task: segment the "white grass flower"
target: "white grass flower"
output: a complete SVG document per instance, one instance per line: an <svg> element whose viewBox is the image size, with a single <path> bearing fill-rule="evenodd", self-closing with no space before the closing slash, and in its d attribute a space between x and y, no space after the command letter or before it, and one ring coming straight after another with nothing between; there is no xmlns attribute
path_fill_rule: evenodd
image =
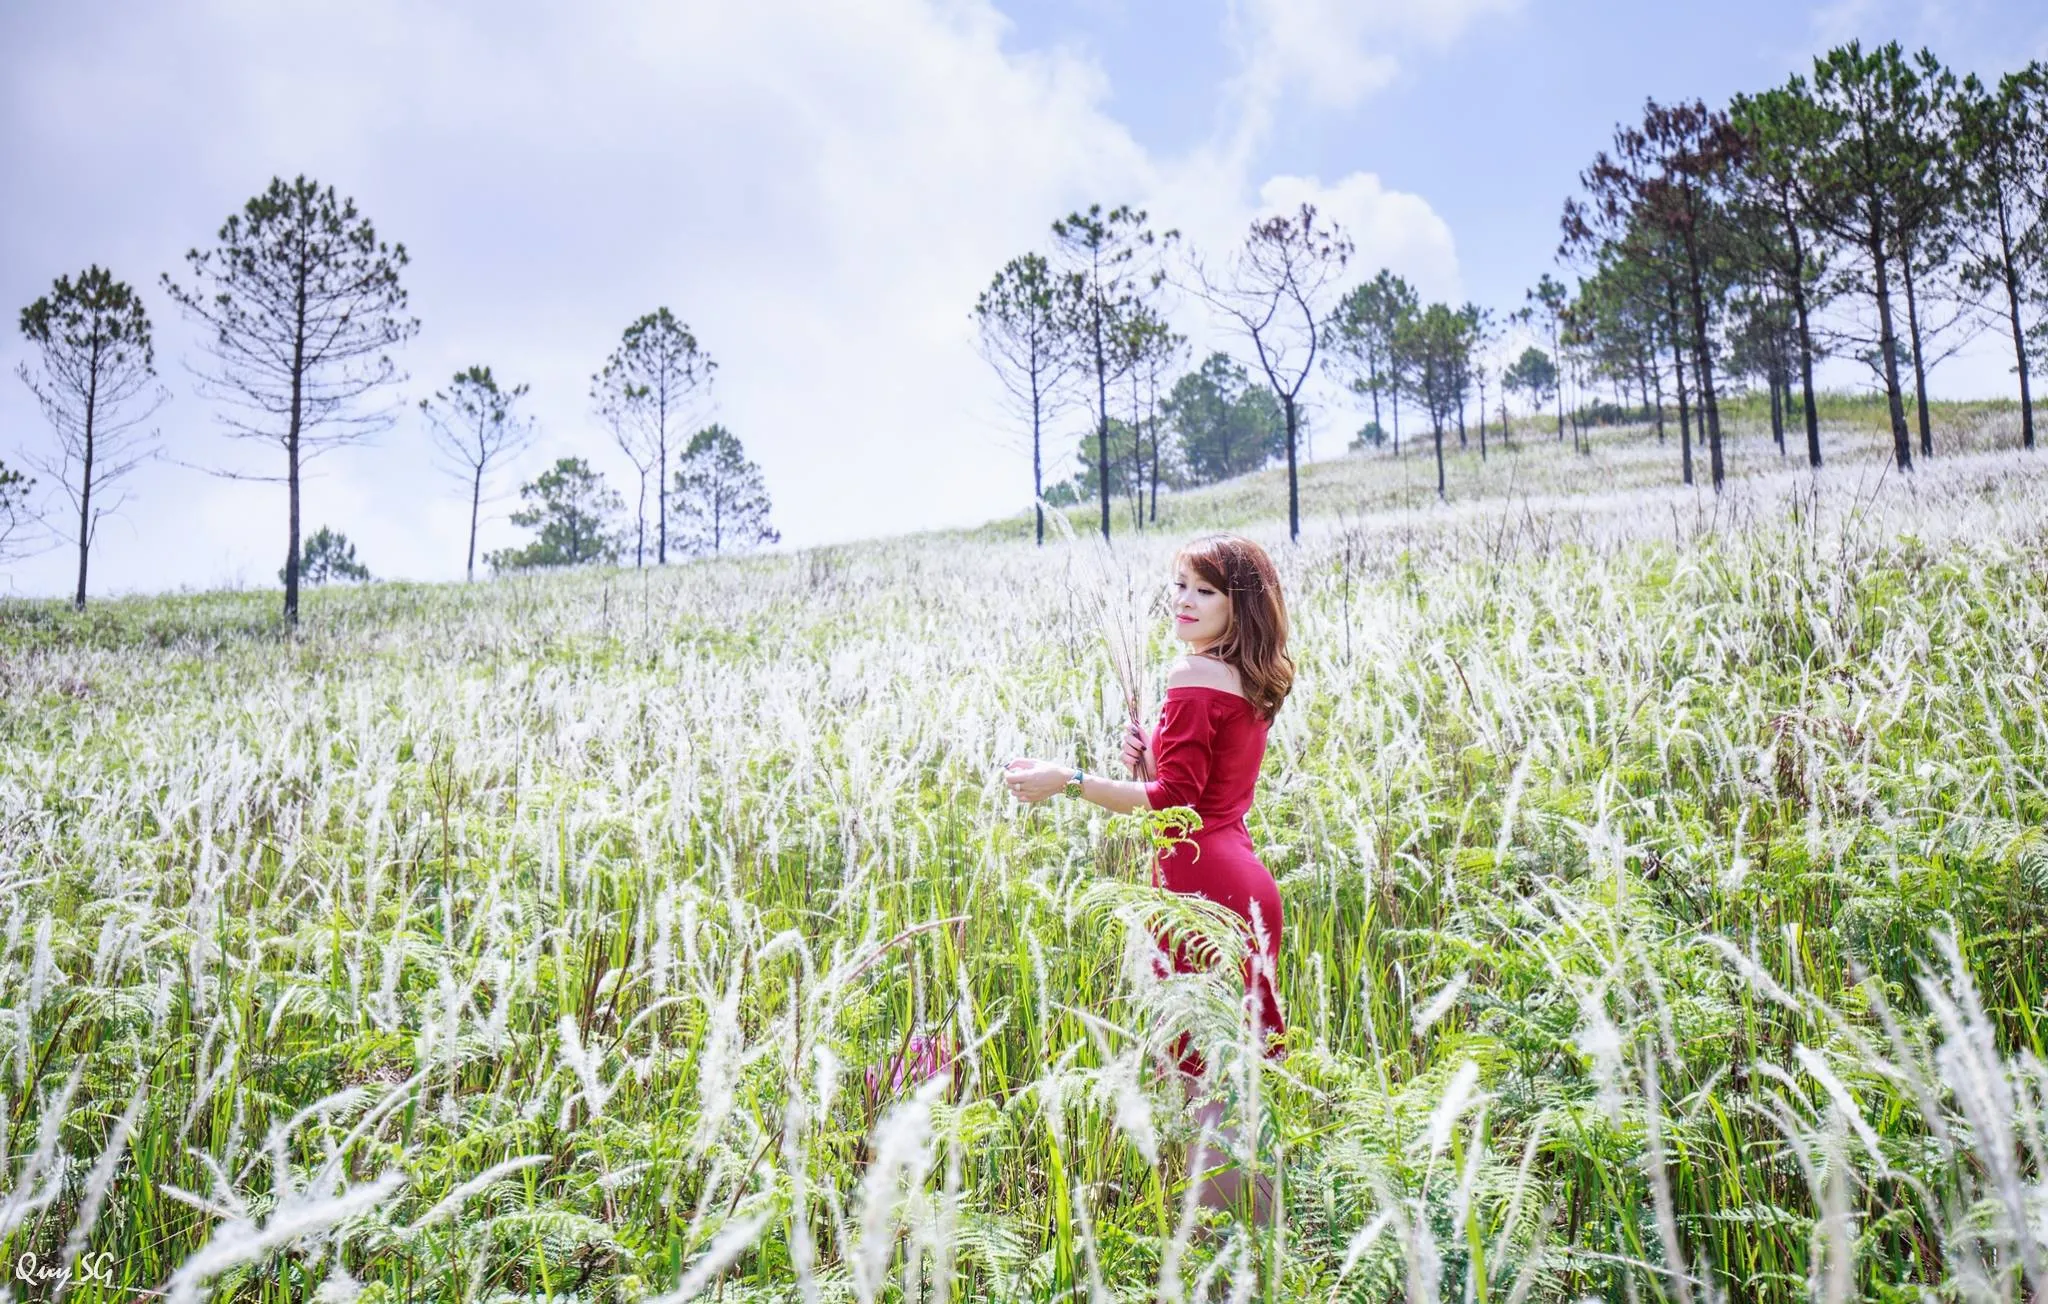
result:
<svg viewBox="0 0 2048 1304"><path fill-rule="evenodd" d="M53 987L64 982L66 977L55 961L51 946L51 933L56 919L46 914L36 927L33 944L33 955L28 984L26 1006L30 1015L40 1011L47 995Z"/></svg>
<svg viewBox="0 0 2048 1304"><path fill-rule="evenodd" d="M861 1301L871 1301L880 1290L894 1243L893 1229L899 1207L914 1196L931 1164L931 1106L949 1086L942 1076L922 1084L910 1098L891 1107L879 1121L873 1138L874 1156L860 1186L860 1239L850 1252L854 1288Z"/></svg>
<svg viewBox="0 0 2048 1304"><path fill-rule="evenodd" d="M1575 1046L1590 1062L1598 1090L1598 1106L1608 1119L1618 1122L1622 1103L1623 1043L1622 1036L1606 1012L1603 987L1579 993L1581 1023L1573 1038Z"/></svg>
<svg viewBox="0 0 2048 1304"><path fill-rule="evenodd" d="M764 1211L723 1226L706 1251L683 1276L674 1290L648 1299L645 1304L684 1304L699 1297L726 1268L755 1243L770 1218L770 1212Z"/></svg>
<svg viewBox="0 0 2048 1304"><path fill-rule="evenodd" d="M1461 1062L1444 1088L1441 1100L1431 1113L1424 1131L1424 1147L1431 1166L1447 1142L1458 1118L1477 1098L1476 1086L1480 1068L1475 1061L1468 1059Z"/></svg>
<svg viewBox="0 0 2048 1304"><path fill-rule="evenodd" d="M203 1284L232 1266L257 1260L272 1250L324 1232L346 1220L376 1208L404 1183L403 1174L393 1171L327 1198L308 1191L289 1191L280 1198L262 1227L247 1220L236 1220L216 1229L207 1243L184 1260L170 1278L166 1295L167 1304L194 1304L202 1298Z"/></svg>
<svg viewBox="0 0 2048 1304"><path fill-rule="evenodd" d="M417 1219L402 1229L402 1236L409 1237L454 1215L467 1200L517 1171L551 1162L551 1155L523 1155L497 1163L454 1188Z"/></svg>
<svg viewBox="0 0 2048 1304"><path fill-rule="evenodd" d="M1465 988L1469 979L1469 969L1458 973L1444 985L1434 997L1413 1016L1413 1032L1419 1038L1446 1012L1452 1007Z"/></svg>

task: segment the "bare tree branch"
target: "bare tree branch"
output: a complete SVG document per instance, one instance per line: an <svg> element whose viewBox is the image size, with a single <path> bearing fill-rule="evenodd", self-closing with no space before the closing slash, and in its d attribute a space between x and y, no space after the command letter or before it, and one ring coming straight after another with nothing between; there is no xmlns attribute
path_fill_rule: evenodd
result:
<svg viewBox="0 0 2048 1304"><path fill-rule="evenodd" d="M1250 341L1255 357L1286 413L1290 538L1299 538L1299 464L1300 394L1313 370L1330 313L1332 292L1354 248L1335 222L1319 221L1314 206L1304 202L1296 213L1253 220L1246 237L1220 273L1213 273L1198 255L1189 256L1187 289L1221 313L1234 331Z"/></svg>

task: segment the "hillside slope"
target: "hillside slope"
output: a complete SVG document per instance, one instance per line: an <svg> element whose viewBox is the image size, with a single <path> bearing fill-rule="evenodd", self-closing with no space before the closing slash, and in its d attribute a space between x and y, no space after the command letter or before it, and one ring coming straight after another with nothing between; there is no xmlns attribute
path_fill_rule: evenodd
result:
<svg viewBox="0 0 2048 1304"><path fill-rule="evenodd" d="M1385 494L1388 509L1286 538L1264 478L1213 491L1203 509L1269 543L1284 573L1299 677L1273 728L1249 831L1283 888L1284 1064L1245 1053L1231 969L1162 984L1150 976L1148 925L1228 926L1148 887L1125 822L1065 797L1021 808L997 777L1020 754L1111 772L1121 707L1105 634L1136 638L1148 714L1175 646L1159 605L1168 556L1193 517L1115 547L932 535L690 566L310 593L300 638L274 636L274 593L206 594L0 611L0 1049L11 1130L0 1257L55 1262L74 1237L118 1278L76 1300L208 1284L224 1299L634 1300L720 1279L727 1299L986 1298L1218 1296L1231 1281L1276 1299L1667 1297L1675 1274L1724 1298L1905 1298L1981 1280L2009 1299L2040 1254L2048 852L2048 459L2008 451L1944 452L1907 478L1846 452L1818 477L1765 456L1749 434L1726 493L1632 483L1669 459L1641 434L1458 468L1503 492L1440 505L1403 500L1410 461L1331 465L1323 487ZM1152 1071L1182 1029L1206 1045L1250 1138L1240 1162L1281 1178L1281 1227L1195 1213L1181 1155L1191 1128L1177 1088Z"/></svg>

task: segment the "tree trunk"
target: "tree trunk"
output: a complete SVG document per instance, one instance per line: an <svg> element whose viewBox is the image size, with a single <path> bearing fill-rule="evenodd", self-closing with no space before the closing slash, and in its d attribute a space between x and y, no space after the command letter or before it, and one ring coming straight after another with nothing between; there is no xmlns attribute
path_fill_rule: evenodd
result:
<svg viewBox="0 0 2048 1304"><path fill-rule="evenodd" d="M1032 425L1034 492L1034 509L1036 520L1036 545L1043 548L1045 539L1045 516L1043 500L1041 433L1041 399L1037 370L1035 366L1032 377Z"/></svg>
<svg viewBox="0 0 2048 1304"><path fill-rule="evenodd" d="M1700 278L1699 259L1689 240L1687 247L1697 376L1701 401L1702 421L1708 439L1712 484L1717 493L1723 487L1724 470L1718 409L1713 382L1710 347L1707 332L1705 297Z"/></svg>
<svg viewBox="0 0 2048 1304"><path fill-rule="evenodd" d="M466 583L473 583L478 518L480 506L480 490L482 470L482 463L476 466L473 480L472 507L466 568Z"/></svg>
<svg viewBox="0 0 2048 1304"><path fill-rule="evenodd" d="M1132 374L1132 419L1131 423L1132 459L1129 490L1134 510L1134 529L1142 530L1144 523L1145 491L1145 450L1142 432L1143 426L1139 401L1140 388L1138 370L1134 362Z"/></svg>
<svg viewBox="0 0 2048 1304"><path fill-rule="evenodd" d="M1884 227L1880 206L1873 200L1869 251L1873 259L1876 296L1880 326L1880 355L1886 387L1888 412L1893 430L1896 462L1901 470L1910 470L1912 466L1912 443L1906 420L1898 373L1896 338L1893 329L1886 256L1882 239Z"/></svg>
<svg viewBox="0 0 2048 1304"><path fill-rule="evenodd" d="M1694 352L1696 393L1698 397L1699 424L1707 442L1711 483L1718 493L1722 485L1724 467L1721 448L1717 397L1713 391L1710 364L1705 345L1696 343Z"/></svg>
<svg viewBox="0 0 2048 1304"><path fill-rule="evenodd" d="M1774 359L1769 366L1767 385L1769 390L1770 416L1774 438L1781 456L1785 453L1783 406L1781 399L1777 364Z"/></svg>
<svg viewBox="0 0 2048 1304"><path fill-rule="evenodd" d="M1642 339L1635 356L1635 364L1640 402L1645 418L1649 419L1651 404L1651 381L1650 376L1654 361L1650 353L1650 343L1648 339ZM1654 420L1661 442L1663 433L1660 409Z"/></svg>
<svg viewBox="0 0 2048 1304"><path fill-rule="evenodd" d="M1806 404L1806 465L1817 468L1821 463L1821 408L1812 397L1812 332L1806 328L1806 288L1798 287L1791 302L1798 307L1798 384L1800 395Z"/></svg>
<svg viewBox="0 0 2048 1304"><path fill-rule="evenodd" d="M2023 449L2033 449L2035 438L2028 371L2029 361L2020 310L2020 293L2012 248L2007 215L2002 203L1999 210L2003 281L2008 297L2009 319L2015 347L2020 391Z"/></svg>
<svg viewBox="0 0 2048 1304"><path fill-rule="evenodd" d="M646 468L635 465L638 472L638 495L636 503L637 530L636 535L636 569L644 567L645 519L645 491L647 475Z"/></svg>
<svg viewBox="0 0 2048 1304"><path fill-rule="evenodd" d="M1155 525L1157 520L1157 499L1160 475L1160 443L1158 417L1155 386L1155 392L1150 419L1151 427L1151 471L1150 498L1148 510L1149 522Z"/></svg>
<svg viewBox="0 0 2048 1304"><path fill-rule="evenodd" d="M1553 333L1553 359L1556 365L1557 380L1556 388L1557 426L1557 440L1562 443L1565 431L1564 404L1563 390L1566 373L1566 365L1560 345L1560 337L1554 326Z"/></svg>
<svg viewBox="0 0 2048 1304"><path fill-rule="evenodd" d="M1803 403L1810 467L1822 466L1822 457L1818 429L1817 406L1813 378L1813 355L1809 323L1809 311L1803 283L1803 251L1799 243L1795 224L1793 228L1794 267L1793 290L1797 322Z"/></svg>
<svg viewBox="0 0 2048 1304"><path fill-rule="evenodd" d="M1393 454L1398 458L1400 454L1399 428L1400 402L1398 390L1394 394L1392 400L1393 427L1392 434L1392 446Z"/></svg>
<svg viewBox="0 0 2048 1304"><path fill-rule="evenodd" d="M667 379L661 379L658 398L657 459L656 475L658 532L657 564L665 567L667 538L666 525L666 512L668 492L666 465L666 435Z"/></svg>
<svg viewBox="0 0 2048 1304"><path fill-rule="evenodd" d="M1646 361L1646 374L1651 387L1654 410L1655 427L1660 445L1666 441L1667 436L1666 431L1661 380L1661 370L1652 354Z"/></svg>
<svg viewBox="0 0 2048 1304"><path fill-rule="evenodd" d="M1468 442L1465 413L1465 398L1461 392L1458 399L1458 424L1460 447L1462 451L1468 448Z"/></svg>
<svg viewBox="0 0 2048 1304"><path fill-rule="evenodd" d="M1582 451L1585 439L1584 388L1576 359L1568 370L1569 382L1573 392L1567 409L1574 452Z"/></svg>
<svg viewBox="0 0 2048 1304"><path fill-rule="evenodd" d="M1435 419L1433 423L1435 454L1438 479L1438 490L1440 502L1446 500L1446 489L1443 450L1443 432L1441 419Z"/></svg>
<svg viewBox="0 0 2048 1304"><path fill-rule="evenodd" d="M1689 485L1694 484L1690 408L1683 363L1684 350L1680 332L1674 329L1671 336L1678 406L1681 423L1682 483ZM1675 317L1676 304L1674 300L1672 306Z"/></svg>
<svg viewBox="0 0 2048 1304"><path fill-rule="evenodd" d="M88 392L86 402L82 474L81 478L78 575L74 603L75 610L84 611L87 600L88 553L91 534L90 499L93 481L97 395L101 348L96 321L95 336L89 368Z"/></svg>
<svg viewBox="0 0 2048 1304"><path fill-rule="evenodd" d="M1155 365L1148 374L1147 428L1150 432L1149 440L1151 449L1150 468L1149 502L1147 508L1148 524L1156 524L1156 512L1159 466L1158 399L1157 395L1158 371Z"/></svg>
<svg viewBox="0 0 2048 1304"><path fill-rule="evenodd" d="M1488 453L1487 442L1487 423L1486 410L1484 402L1485 385L1482 377L1479 383L1479 395L1477 408L1479 420L1478 425L1478 431L1482 463L1486 462Z"/></svg>
<svg viewBox="0 0 2048 1304"><path fill-rule="evenodd" d="M1287 444L1288 498L1290 541L1299 540L1299 505L1296 444L1297 436L1298 412L1295 397L1290 394L1283 394L1283 400L1286 423Z"/></svg>
<svg viewBox="0 0 2048 1304"><path fill-rule="evenodd" d="M293 350L290 416L287 437L289 500L288 546L285 593L285 623L288 631L295 631L298 621L301 512L300 489L300 439L301 435L306 321L306 287L309 271L302 258L298 271L295 298L295 334Z"/></svg>
<svg viewBox="0 0 2048 1304"><path fill-rule="evenodd" d="M1932 456L1931 431L1928 401L1926 392L1921 335L1917 319L1917 304L1910 246L1902 242L1901 260L1906 294L1909 340L1916 390L1916 403L1921 455Z"/></svg>
<svg viewBox="0 0 2048 1304"><path fill-rule="evenodd" d="M1098 444L1100 516L1101 532L1106 543L1110 538L1109 474L1110 469L1107 420L1106 363L1102 338L1102 325L1100 307L1098 303L1094 316L1094 358L1098 383L1098 403L1099 407Z"/></svg>

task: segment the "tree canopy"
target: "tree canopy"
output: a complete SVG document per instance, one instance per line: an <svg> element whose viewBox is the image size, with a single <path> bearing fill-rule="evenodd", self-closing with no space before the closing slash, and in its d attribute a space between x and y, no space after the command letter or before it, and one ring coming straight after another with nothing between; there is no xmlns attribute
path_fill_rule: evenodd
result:
<svg viewBox="0 0 2048 1304"><path fill-rule="evenodd" d="M124 498L109 496L116 484L155 453L156 432L142 426L169 395L156 383L150 321L140 297L128 285L94 264L74 279L59 275L50 291L22 309L19 326L25 339L38 350L39 368L21 364L17 373L35 395L52 429L54 449L28 462L52 478L71 501L72 538L78 553L74 605L81 610L86 605L89 553L100 520L120 507Z"/></svg>
<svg viewBox="0 0 2048 1304"><path fill-rule="evenodd" d="M618 494L605 485L604 478L581 458L564 457L519 491L527 506L510 517L514 524L537 530L537 536L523 547L502 549L487 554L485 560L494 572L571 566L619 560L618 518L623 506Z"/></svg>
<svg viewBox="0 0 2048 1304"><path fill-rule="evenodd" d="M759 466L746 458L740 441L722 425L714 424L697 432L684 451L674 481L672 493L679 522L678 538L689 556L718 555L778 542L781 534L767 522L772 507Z"/></svg>
<svg viewBox="0 0 2048 1304"><path fill-rule="evenodd" d="M357 560L354 547L345 535L322 526L305 540L301 561L301 578L308 585L319 585L335 580L367 582L372 578L368 569ZM280 583L285 582L285 570L280 568L279 575Z"/></svg>

